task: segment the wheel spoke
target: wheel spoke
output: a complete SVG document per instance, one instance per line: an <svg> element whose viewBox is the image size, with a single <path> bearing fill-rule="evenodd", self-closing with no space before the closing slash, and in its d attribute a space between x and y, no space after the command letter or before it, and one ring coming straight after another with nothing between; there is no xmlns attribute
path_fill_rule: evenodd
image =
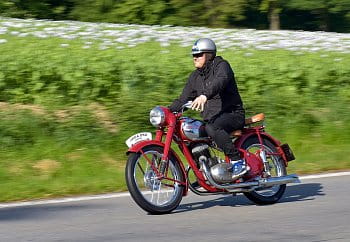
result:
<svg viewBox="0 0 350 242"><path fill-rule="evenodd" d="M142 192L143 197L152 204L159 206L162 206L172 202L179 193L179 186L175 185L176 181L180 182L180 178L178 172L175 168L175 166L170 160L167 168L168 172L167 178L159 179L154 169L159 166L159 160L163 155L154 151L149 151L151 152L146 152L141 155L140 156L136 163L139 171L139 174L135 171L134 179L138 187Z"/></svg>
<svg viewBox="0 0 350 242"><path fill-rule="evenodd" d="M139 163L137 163L137 164L141 171L144 176L145 174L145 173L143 169Z"/></svg>

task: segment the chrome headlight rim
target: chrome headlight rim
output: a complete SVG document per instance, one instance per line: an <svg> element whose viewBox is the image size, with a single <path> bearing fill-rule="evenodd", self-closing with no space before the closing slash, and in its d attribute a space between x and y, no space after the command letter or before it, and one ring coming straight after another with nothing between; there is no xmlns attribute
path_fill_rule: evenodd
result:
<svg viewBox="0 0 350 242"><path fill-rule="evenodd" d="M161 107L159 106L157 106L151 110L150 113L150 122L153 126L158 127L164 125L165 121L165 113Z"/></svg>

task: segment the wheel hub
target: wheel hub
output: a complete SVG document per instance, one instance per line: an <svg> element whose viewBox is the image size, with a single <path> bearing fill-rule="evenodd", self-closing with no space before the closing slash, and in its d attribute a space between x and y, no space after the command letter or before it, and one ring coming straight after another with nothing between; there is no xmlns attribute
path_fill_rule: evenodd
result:
<svg viewBox="0 0 350 242"><path fill-rule="evenodd" d="M147 170L144 176L144 180L145 186L152 190L150 191L158 190L160 188L160 184L161 184L159 179L157 179L156 173L152 170Z"/></svg>

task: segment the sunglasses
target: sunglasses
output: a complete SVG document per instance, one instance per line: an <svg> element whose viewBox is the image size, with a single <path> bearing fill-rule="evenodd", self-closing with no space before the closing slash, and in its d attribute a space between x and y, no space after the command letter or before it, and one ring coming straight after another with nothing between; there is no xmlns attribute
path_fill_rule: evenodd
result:
<svg viewBox="0 0 350 242"><path fill-rule="evenodd" d="M194 54L192 55L194 59L195 58L199 58L203 56L204 54L205 53L200 53L198 54Z"/></svg>

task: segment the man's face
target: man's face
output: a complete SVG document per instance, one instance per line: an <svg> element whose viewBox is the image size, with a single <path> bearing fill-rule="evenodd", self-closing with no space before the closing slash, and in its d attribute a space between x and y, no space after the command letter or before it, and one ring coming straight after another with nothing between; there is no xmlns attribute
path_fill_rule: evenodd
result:
<svg viewBox="0 0 350 242"><path fill-rule="evenodd" d="M205 63L207 58L207 54L205 53L201 53L199 54L194 54L193 56L194 66L197 68L201 68L203 67Z"/></svg>

